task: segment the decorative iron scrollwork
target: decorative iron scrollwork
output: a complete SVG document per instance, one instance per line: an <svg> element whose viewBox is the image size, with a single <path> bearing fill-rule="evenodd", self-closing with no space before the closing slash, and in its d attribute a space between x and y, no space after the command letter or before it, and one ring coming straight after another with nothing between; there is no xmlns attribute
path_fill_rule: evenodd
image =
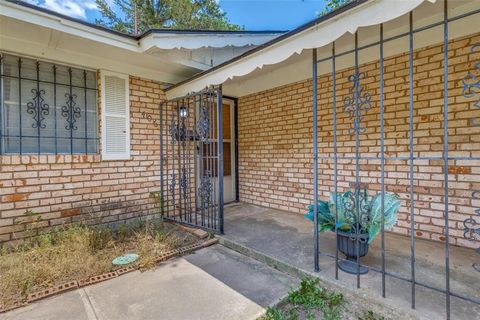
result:
<svg viewBox="0 0 480 320"><path fill-rule="evenodd" d="M357 238L361 242L368 242L368 237L356 237L361 234L366 234L369 232L363 226L369 225L368 224L370 205L366 188L365 187L363 191L357 189L352 192L348 192L344 193L343 198L344 196L343 202L345 209L345 217L349 222L352 226L352 230L350 238L353 240L357 240ZM357 221L358 223L358 231L357 228Z"/></svg>
<svg viewBox="0 0 480 320"><path fill-rule="evenodd" d="M475 71L469 71L466 76L462 80L462 95L466 98L471 98L477 95L480 91L480 60L473 64ZM472 45L471 52L473 55L476 51L480 51L480 43ZM470 124L473 126L480 126L478 119L474 117L470 119ZM473 106L480 109L480 97L478 101L474 102Z"/></svg>
<svg viewBox="0 0 480 320"><path fill-rule="evenodd" d="M176 180L176 174L174 173L172 173L172 178L170 182L169 189L171 197L172 195L172 199L175 203L175 196Z"/></svg>
<svg viewBox="0 0 480 320"><path fill-rule="evenodd" d="M475 96L480 90L480 61L477 61L473 66L476 72L469 71L466 76L462 80L462 95L466 98L471 98ZM475 53L476 51L480 51L480 43L478 43L473 45L471 49L471 53ZM480 108L480 97L479 100L474 103L474 107Z"/></svg>
<svg viewBox="0 0 480 320"><path fill-rule="evenodd" d="M480 240L480 223L473 217L469 217L463 221L464 231L463 235L465 239L470 241L475 242ZM472 200L480 200L480 190L472 192ZM473 263L472 266L476 271L480 272L480 264L476 263ZM475 210L477 217L480 217L480 208ZM480 255L480 246L475 251Z"/></svg>
<svg viewBox="0 0 480 320"><path fill-rule="evenodd" d="M45 116L49 115L49 105L45 103L44 98L41 96L45 94L45 91L43 90L32 89L31 91L34 95L31 101L27 103L27 113L33 115L33 119L34 121L32 125L33 128L39 128L43 129L46 128L46 124L41 122L45 121Z"/></svg>
<svg viewBox="0 0 480 320"><path fill-rule="evenodd" d="M211 171L206 171L204 175L200 178L199 195L201 207L203 209L211 207L214 204L212 203L213 197L212 192L213 192Z"/></svg>
<svg viewBox="0 0 480 320"><path fill-rule="evenodd" d="M188 112L182 111L187 109L181 107L179 110L179 117L181 118L178 123L175 120L175 113L172 111L170 124L168 128L172 144L173 144L177 141L181 142L185 146L187 140L196 140L197 136L194 129L187 128L188 116Z"/></svg>
<svg viewBox="0 0 480 320"><path fill-rule="evenodd" d="M66 93L65 96L67 98L66 105L61 107L61 115L66 118L67 124L65 127L65 129L70 131L75 130L79 129L78 128L75 124L77 120L81 117L81 111L80 107L76 106L76 102L77 96L76 94Z"/></svg>
<svg viewBox="0 0 480 320"><path fill-rule="evenodd" d="M200 109L200 116L197 124L199 140L204 143L208 138L208 134L210 129L210 122L208 110L205 106L201 106Z"/></svg>
<svg viewBox="0 0 480 320"><path fill-rule="evenodd" d="M184 197L182 198L187 198L188 182L186 170L184 167L182 170L181 176L179 178L179 186L182 190L183 192L182 196Z"/></svg>
<svg viewBox="0 0 480 320"><path fill-rule="evenodd" d="M480 93L480 61L476 61L473 65L474 70L468 72L466 76L462 80L462 95L466 98L472 98ZM480 218L480 208L474 210L476 215L463 220L464 231L463 236L466 239L473 242L480 241L480 224L476 218ZM471 200L480 200L480 189L472 193ZM480 51L480 43L477 43L472 46L470 50L472 54L476 52ZM472 126L480 126L480 124L476 118L472 118L470 122ZM473 262L472 266L474 270L480 272L480 264ZM475 102L473 103L473 107L480 109L480 98ZM480 246L475 251L480 255Z"/></svg>
<svg viewBox="0 0 480 320"><path fill-rule="evenodd" d="M350 134L357 134L364 133L366 129L361 123L364 115L371 109L371 95L365 91L365 85L360 84L360 81L365 78L366 74L364 71L360 73L356 73L348 77L349 82L351 82L352 86L349 90L350 95L344 98L343 105L343 112L348 113L350 120L354 123L354 127L349 130Z"/></svg>
<svg viewBox="0 0 480 320"><path fill-rule="evenodd" d="M174 117L174 113L172 110L171 117L170 126L169 131L171 139L171 143L174 144L175 144L178 128L178 126L175 121Z"/></svg>

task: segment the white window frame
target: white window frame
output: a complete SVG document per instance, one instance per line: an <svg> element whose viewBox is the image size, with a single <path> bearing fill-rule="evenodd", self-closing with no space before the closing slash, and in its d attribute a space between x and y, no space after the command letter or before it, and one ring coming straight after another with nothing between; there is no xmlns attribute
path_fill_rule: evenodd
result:
<svg viewBox="0 0 480 320"><path fill-rule="evenodd" d="M101 129L101 142L102 140L101 151L102 160L130 160L131 154L130 122L130 109L129 86L129 75L110 71L106 70L100 70L101 80ZM105 127L106 119L106 106L105 95L106 91L105 80L105 76L112 76L120 78L126 81L125 91L126 103L127 101L126 110L126 143L127 147L125 153L106 153L106 125Z"/></svg>

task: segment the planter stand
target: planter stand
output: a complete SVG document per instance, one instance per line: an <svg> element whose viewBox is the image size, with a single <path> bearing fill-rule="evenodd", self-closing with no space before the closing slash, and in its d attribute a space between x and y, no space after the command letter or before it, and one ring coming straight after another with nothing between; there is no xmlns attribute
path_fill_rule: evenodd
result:
<svg viewBox="0 0 480 320"><path fill-rule="evenodd" d="M368 252L368 234L359 234L345 233L338 230L337 236L337 240L338 250L346 255L346 260L339 262L338 267L343 271L350 274L365 274L369 271L368 267L360 265L359 270L357 270L357 239L358 237L359 253L359 257L365 256Z"/></svg>
<svg viewBox="0 0 480 320"><path fill-rule="evenodd" d="M339 262L338 267L343 271L350 274L357 274L357 267L356 258L354 257L348 257L347 255L347 260L341 261ZM359 272L359 274L364 274L368 273L369 269L366 266L360 265Z"/></svg>

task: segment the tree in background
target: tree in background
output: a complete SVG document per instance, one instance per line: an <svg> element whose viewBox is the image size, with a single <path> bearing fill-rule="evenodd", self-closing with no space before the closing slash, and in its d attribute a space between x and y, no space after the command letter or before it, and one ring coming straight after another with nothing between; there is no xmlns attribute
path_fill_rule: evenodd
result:
<svg viewBox="0 0 480 320"><path fill-rule="evenodd" d="M158 28L210 30L242 30L240 26L229 23L226 15L215 0L114 0L114 4L122 12L118 15L108 4L106 0L96 0L97 5L102 15L102 19L97 19L96 23L118 31L134 34L142 33L150 29Z"/></svg>
<svg viewBox="0 0 480 320"><path fill-rule="evenodd" d="M345 5L348 3L354 1L352 0L327 0L326 2L326 6L323 12L320 13L320 15L324 15L336 9L341 6Z"/></svg>

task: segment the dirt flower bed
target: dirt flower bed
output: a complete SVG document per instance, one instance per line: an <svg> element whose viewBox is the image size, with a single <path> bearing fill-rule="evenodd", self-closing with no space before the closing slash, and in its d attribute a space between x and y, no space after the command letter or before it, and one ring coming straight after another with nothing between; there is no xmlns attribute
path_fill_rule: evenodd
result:
<svg viewBox="0 0 480 320"><path fill-rule="evenodd" d="M9 307L16 301L25 301L30 293L70 281L82 279L109 272L122 268L111 265L115 257L128 253L137 253L139 257L137 264L142 269L153 268L156 264L156 257L163 253L173 249L185 246L198 242L198 238L189 233L178 228L171 224L158 221L138 222L118 227L116 231L106 227L71 226L38 236L14 247L0 246L0 306Z"/></svg>
<svg viewBox="0 0 480 320"><path fill-rule="evenodd" d="M349 303L341 293L326 289L319 286L319 279L309 279L307 278L302 280L299 289L291 291L286 299L280 303L277 307L268 309L266 315L258 320L313 320L317 319L332 320L348 319L363 320L387 320L383 317L379 316L370 310L365 310L360 306L355 304Z"/></svg>

